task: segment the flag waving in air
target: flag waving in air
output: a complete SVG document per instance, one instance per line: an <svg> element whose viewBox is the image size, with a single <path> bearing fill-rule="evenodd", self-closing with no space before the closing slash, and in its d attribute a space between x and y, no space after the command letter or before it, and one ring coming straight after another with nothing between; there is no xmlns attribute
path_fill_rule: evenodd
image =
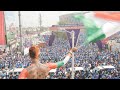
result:
<svg viewBox="0 0 120 90"><path fill-rule="evenodd" d="M86 31L86 35L87 37L85 43L96 42L100 40L102 40L114 34L119 31L120 31L120 22L119 24L120 20L120 12L102 12L98 11L100 12L91 12L84 14L75 15L74 17L79 20L83 23Z"/></svg>

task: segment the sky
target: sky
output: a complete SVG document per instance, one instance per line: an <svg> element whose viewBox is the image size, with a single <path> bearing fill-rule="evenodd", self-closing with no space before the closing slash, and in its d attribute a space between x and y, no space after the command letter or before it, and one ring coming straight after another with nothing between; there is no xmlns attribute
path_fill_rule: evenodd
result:
<svg viewBox="0 0 120 90"><path fill-rule="evenodd" d="M59 16L61 15L77 12L81 12L79 11L21 11L21 21L22 27L29 27L33 26L34 27L39 26L39 14L41 13L42 22L42 26L49 26L57 24L59 20ZM19 21L18 16L18 11L5 11L7 19L6 17L6 23L10 23L14 21L14 22L18 27L19 23L18 19ZM12 19L13 18L15 19Z"/></svg>

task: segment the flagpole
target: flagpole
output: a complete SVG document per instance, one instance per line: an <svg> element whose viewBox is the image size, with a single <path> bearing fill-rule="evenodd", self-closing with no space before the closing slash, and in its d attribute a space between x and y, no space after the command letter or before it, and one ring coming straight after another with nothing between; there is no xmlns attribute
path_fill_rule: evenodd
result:
<svg viewBox="0 0 120 90"><path fill-rule="evenodd" d="M73 51L72 58L72 79L74 79L74 53ZM72 31L72 49L74 46L74 31Z"/></svg>

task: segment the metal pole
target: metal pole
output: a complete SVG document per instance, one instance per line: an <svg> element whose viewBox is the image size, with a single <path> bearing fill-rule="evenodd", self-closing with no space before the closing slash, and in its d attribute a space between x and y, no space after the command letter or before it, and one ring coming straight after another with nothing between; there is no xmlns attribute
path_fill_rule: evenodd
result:
<svg viewBox="0 0 120 90"><path fill-rule="evenodd" d="M21 25L21 15L20 11L18 11L19 21L19 25L20 37L20 48L22 54L22 38Z"/></svg>
<svg viewBox="0 0 120 90"><path fill-rule="evenodd" d="M42 22L41 17L41 12L40 15L40 29L41 31L41 26Z"/></svg>
<svg viewBox="0 0 120 90"><path fill-rule="evenodd" d="M41 26L42 22L41 18L41 14L40 12L39 18L40 30L39 32L41 32ZM37 34L40 35L40 33Z"/></svg>
<svg viewBox="0 0 120 90"><path fill-rule="evenodd" d="M7 40L8 42L7 37L6 25L5 12L6 11L3 11L4 19L4 27L5 35L6 47L7 49L8 44Z"/></svg>
<svg viewBox="0 0 120 90"><path fill-rule="evenodd" d="M74 79L74 52L72 55L72 79ZM74 31L72 31L72 49L74 46Z"/></svg>

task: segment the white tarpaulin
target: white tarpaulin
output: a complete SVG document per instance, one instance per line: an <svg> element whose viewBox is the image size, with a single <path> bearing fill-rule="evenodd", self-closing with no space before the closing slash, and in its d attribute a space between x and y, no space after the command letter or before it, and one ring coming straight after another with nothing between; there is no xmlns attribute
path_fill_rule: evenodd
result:
<svg viewBox="0 0 120 90"><path fill-rule="evenodd" d="M29 52L29 48L25 48L24 51L24 55L28 54Z"/></svg>
<svg viewBox="0 0 120 90"><path fill-rule="evenodd" d="M75 71L84 70L84 68L82 67L75 67ZM70 69L71 72L72 70L72 68L68 68Z"/></svg>
<svg viewBox="0 0 120 90"><path fill-rule="evenodd" d="M103 67L99 66L96 68L103 69Z"/></svg>
<svg viewBox="0 0 120 90"><path fill-rule="evenodd" d="M103 68L107 69L116 68L114 66L103 66Z"/></svg>
<svg viewBox="0 0 120 90"><path fill-rule="evenodd" d="M8 72L20 72L25 68L15 68L13 71L13 69Z"/></svg>
<svg viewBox="0 0 120 90"><path fill-rule="evenodd" d="M97 70L106 69L114 69L116 67L109 65L111 66L99 66L94 68L93 70Z"/></svg>

